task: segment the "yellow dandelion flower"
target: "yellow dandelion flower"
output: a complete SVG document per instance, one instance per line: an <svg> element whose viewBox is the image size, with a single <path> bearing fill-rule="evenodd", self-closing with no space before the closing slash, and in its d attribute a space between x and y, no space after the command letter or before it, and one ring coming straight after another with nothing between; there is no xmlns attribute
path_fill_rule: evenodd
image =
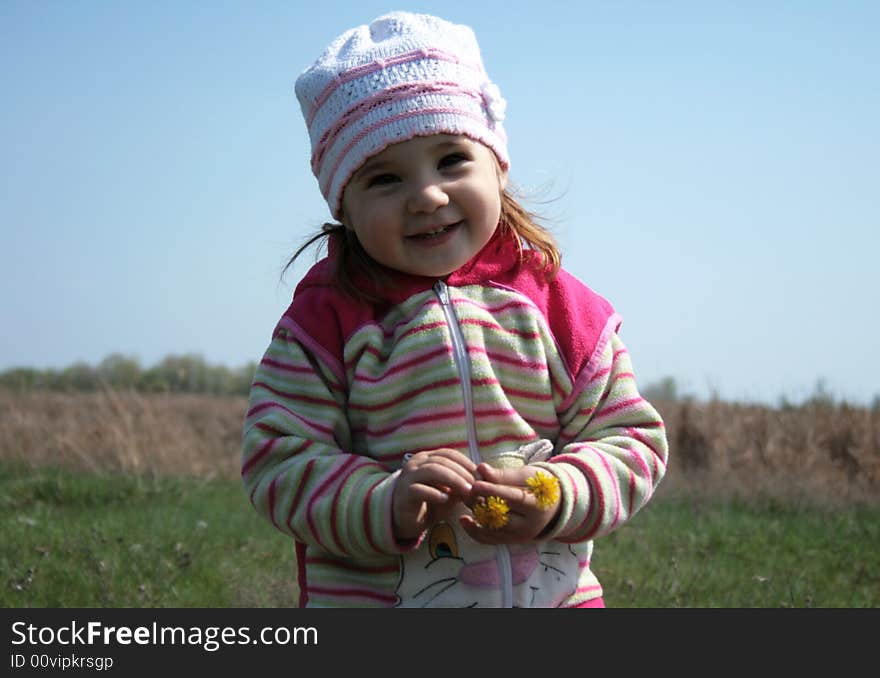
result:
<svg viewBox="0 0 880 678"><path fill-rule="evenodd" d="M529 490L535 497L538 507L542 509L546 509L554 505L559 501L560 495L560 487L558 479L554 476L546 474L540 470L532 477L526 480Z"/></svg>
<svg viewBox="0 0 880 678"><path fill-rule="evenodd" d="M473 508L474 515L478 523L483 526L492 529L499 529L505 526L509 520L508 512L509 508L505 500L496 496L489 496L486 501L476 504Z"/></svg>

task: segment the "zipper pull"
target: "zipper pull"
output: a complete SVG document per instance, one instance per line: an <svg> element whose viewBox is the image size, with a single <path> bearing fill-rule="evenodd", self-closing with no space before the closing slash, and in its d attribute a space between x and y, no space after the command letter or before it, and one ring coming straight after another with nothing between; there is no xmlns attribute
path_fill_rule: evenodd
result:
<svg viewBox="0 0 880 678"><path fill-rule="evenodd" d="M449 301L448 288L444 281L439 280L434 284L434 289L440 301L443 306L449 306Z"/></svg>

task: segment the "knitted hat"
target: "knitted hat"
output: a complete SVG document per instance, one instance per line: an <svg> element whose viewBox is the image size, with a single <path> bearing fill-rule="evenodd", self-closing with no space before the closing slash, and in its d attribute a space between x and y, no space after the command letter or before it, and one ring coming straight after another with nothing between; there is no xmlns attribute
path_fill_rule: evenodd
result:
<svg viewBox="0 0 880 678"><path fill-rule="evenodd" d="M433 16L394 11L350 30L333 40L314 64L297 77L295 89L311 139L311 166L333 216L339 218L343 191L351 176L367 159L392 144L416 137L443 133L468 136L492 149L505 171L509 166L506 135L502 126L506 104L497 86L488 79L474 32L468 26L453 24Z"/></svg>

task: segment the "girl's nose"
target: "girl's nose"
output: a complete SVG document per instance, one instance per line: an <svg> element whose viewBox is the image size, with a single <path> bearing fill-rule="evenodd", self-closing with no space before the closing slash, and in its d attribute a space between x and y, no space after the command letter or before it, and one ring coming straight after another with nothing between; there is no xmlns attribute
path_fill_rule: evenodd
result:
<svg viewBox="0 0 880 678"><path fill-rule="evenodd" d="M413 213L428 212L432 212L448 204L450 199L447 194L439 184L435 182L425 182L413 187L408 200L408 208Z"/></svg>

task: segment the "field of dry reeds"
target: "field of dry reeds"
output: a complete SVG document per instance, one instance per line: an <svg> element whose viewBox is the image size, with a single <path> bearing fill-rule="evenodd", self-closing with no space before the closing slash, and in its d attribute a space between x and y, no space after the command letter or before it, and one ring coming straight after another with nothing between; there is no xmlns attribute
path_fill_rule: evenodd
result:
<svg viewBox="0 0 880 678"><path fill-rule="evenodd" d="M16 460L35 467L48 465L71 470L100 472L108 471L138 474L173 475L191 475L205 477L237 477L239 472L240 443L246 403L242 397L181 394L147 394L107 390L94 393L64 393L41 391L14 393L0 389L0 460Z"/></svg>
<svg viewBox="0 0 880 678"><path fill-rule="evenodd" d="M748 497L757 494L827 504L843 504L855 502L880 503L880 410L826 402L811 402L795 407L773 408L754 404L676 402L656 404L666 423L670 444L670 469L666 490L700 494L734 493Z"/></svg>
<svg viewBox="0 0 880 678"><path fill-rule="evenodd" d="M757 492L785 498L800 497L827 503L880 502L880 411L827 402L812 402L800 406L780 408L719 402L657 402L666 422L670 443L670 467L662 491L712 496L724 491L748 496ZM0 390L0 460L19 461L35 467L47 465L77 470L234 478L238 476L241 429L246 407L246 398L179 394L143 394L134 392L60 393L35 391L20 393Z"/></svg>

